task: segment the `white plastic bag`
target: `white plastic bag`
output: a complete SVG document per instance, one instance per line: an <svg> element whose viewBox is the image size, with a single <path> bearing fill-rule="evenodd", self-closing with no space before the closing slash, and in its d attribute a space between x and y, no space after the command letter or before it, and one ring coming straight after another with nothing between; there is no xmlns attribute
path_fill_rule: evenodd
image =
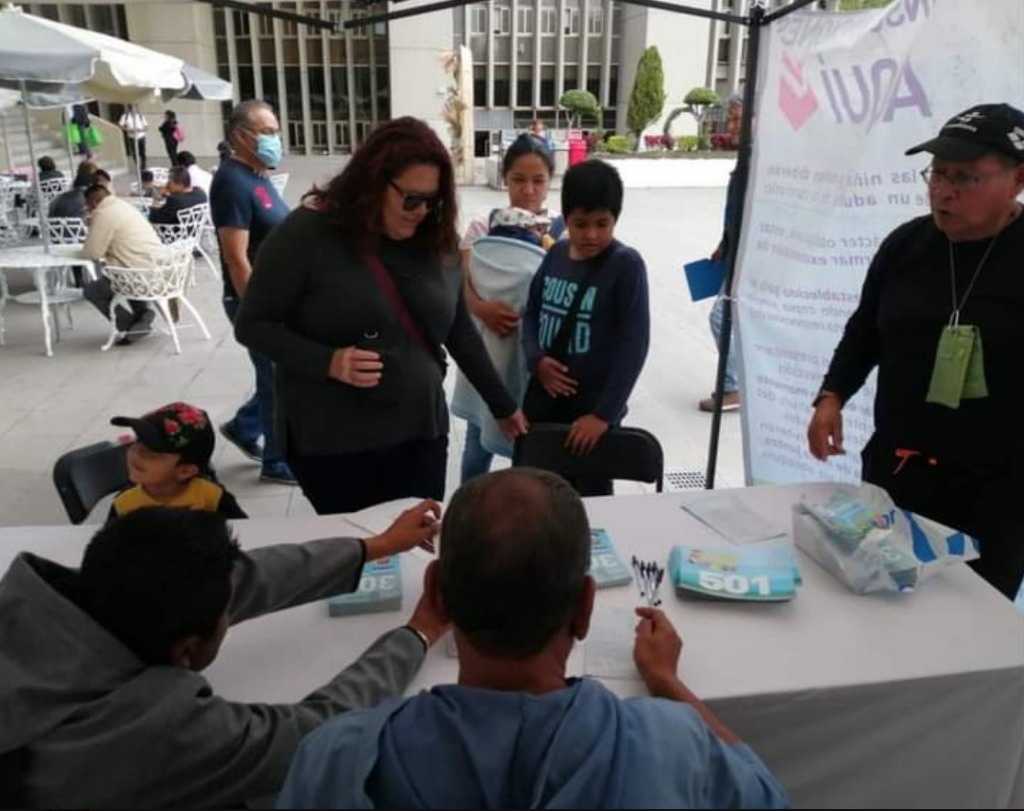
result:
<svg viewBox="0 0 1024 811"><path fill-rule="evenodd" d="M793 530L795 544L856 593L883 591L910 592L923 580L948 565L978 557L976 540L929 519L898 508L883 489L872 484L852 485L837 484L826 498L804 496L793 508Z"/></svg>

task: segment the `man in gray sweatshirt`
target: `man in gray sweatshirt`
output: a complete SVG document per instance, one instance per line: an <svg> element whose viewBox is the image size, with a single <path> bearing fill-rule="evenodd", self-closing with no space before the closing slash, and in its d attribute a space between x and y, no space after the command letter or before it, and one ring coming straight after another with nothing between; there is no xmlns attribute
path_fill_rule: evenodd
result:
<svg viewBox="0 0 1024 811"><path fill-rule="evenodd" d="M141 510L103 527L86 548L80 570L74 570L26 552L16 558L0 583L0 807L233 807L277 793L301 737L338 712L372 706L386 697L402 694L445 625L425 602L418 605L408 625L386 633L328 683L293 705L247 704L218 698L200 672L214 660L230 624L357 588L364 562L404 551L435 535L437 503L427 501L406 512L382 535L367 539L335 538L240 551L222 517L212 513L165 509Z"/></svg>

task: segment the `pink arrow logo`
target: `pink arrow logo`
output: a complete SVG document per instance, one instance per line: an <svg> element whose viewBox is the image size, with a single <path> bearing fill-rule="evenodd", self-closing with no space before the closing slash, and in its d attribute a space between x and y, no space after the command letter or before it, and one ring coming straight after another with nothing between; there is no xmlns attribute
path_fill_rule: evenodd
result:
<svg viewBox="0 0 1024 811"><path fill-rule="evenodd" d="M818 108L818 103L813 91L804 78L801 66L790 58L788 54L783 53L782 58L783 73L780 77L779 90L779 107L793 128L798 129L809 119Z"/></svg>

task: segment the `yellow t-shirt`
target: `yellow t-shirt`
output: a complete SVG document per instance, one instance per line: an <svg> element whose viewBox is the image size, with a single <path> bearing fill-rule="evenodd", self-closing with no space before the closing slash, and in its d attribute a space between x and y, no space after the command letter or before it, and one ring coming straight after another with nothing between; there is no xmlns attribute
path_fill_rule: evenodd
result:
<svg viewBox="0 0 1024 811"><path fill-rule="evenodd" d="M191 480L182 491L167 501L157 501L139 485L128 488L117 495L113 502L113 510L117 516L123 516L142 508L160 507L185 508L194 510L216 512L224 491L220 486L205 478L198 476Z"/></svg>

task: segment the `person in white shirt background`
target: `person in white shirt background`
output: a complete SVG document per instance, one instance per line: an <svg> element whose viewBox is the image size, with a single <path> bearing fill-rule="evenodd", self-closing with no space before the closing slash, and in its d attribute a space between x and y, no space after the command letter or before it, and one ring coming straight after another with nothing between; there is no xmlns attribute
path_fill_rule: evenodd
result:
<svg viewBox="0 0 1024 811"><path fill-rule="evenodd" d="M120 117L118 125L125 135L126 150L129 156L136 160L140 172L146 170L146 134L148 123L144 116L136 109L128 107Z"/></svg>
<svg viewBox="0 0 1024 811"><path fill-rule="evenodd" d="M179 164L187 168L191 179L192 186L196 188L202 189L208 199L213 175L208 171L199 166L194 155L189 151L180 151L178 155Z"/></svg>

